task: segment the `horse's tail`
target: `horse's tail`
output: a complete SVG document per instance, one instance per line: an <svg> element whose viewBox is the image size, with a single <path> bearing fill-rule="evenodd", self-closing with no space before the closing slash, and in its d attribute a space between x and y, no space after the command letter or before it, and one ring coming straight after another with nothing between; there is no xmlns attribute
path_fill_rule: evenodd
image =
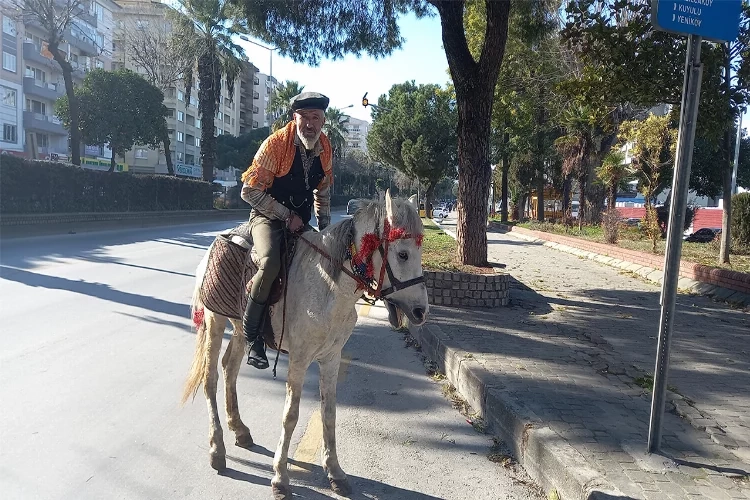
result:
<svg viewBox="0 0 750 500"><path fill-rule="evenodd" d="M207 267L209 257L213 246L213 242L197 267L195 275L196 279L194 291L191 303L191 315L193 323L196 329L196 346L190 370L185 385L181 401L183 405L191 398L195 397L205 377L205 372L207 368L207 331L205 317L205 309L200 297L200 290Z"/></svg>

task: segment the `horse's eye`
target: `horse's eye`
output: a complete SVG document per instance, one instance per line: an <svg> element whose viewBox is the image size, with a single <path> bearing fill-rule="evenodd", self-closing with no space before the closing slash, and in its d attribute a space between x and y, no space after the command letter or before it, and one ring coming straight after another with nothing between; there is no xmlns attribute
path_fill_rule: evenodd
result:
<svg viewBox="0 0 750 500"><path fill-rule="evenodd" d="M405 251L400 251L398 254L399 259L403 261L407 261L408 259L408 253Z"/></svg>

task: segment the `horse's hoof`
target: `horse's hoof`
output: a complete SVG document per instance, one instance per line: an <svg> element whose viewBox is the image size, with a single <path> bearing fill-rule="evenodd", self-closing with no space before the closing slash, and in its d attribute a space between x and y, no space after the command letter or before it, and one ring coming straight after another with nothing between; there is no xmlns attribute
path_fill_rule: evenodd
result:
<svg viewBox="0 0 750 500"><path fill-rule="evenodd" d="M273 500L292 500L293 497L289 486L277 485L272 485Z"/></svg>
<svg viewBox="0 0 750 500"><path fill-rule="evenodd" d="M212 454L211 453L210 458L211 467L216 470L219 471L226 469L226 455Z"/></svg>
<svg viewBox="0 0 750 500"><path fill-rule="evenodd" d="M250 449L254 444L251 434L244 434L236 436L236 446L246 449Z"/></svg>
<svg viewBox="0 0 750 500"><path fill-rule="evenodd" d="M333 492L341 496L347 497L352 494L352 488L347 478L341 479L335 479L329 478L330 485Z"/></svg>

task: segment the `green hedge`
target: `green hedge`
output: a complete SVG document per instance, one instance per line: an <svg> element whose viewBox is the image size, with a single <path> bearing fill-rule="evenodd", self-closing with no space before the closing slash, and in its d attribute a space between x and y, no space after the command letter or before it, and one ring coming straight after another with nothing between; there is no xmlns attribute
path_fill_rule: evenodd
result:
<svg viewBox="0 0 750 500"><path fill-rule="evenodd" d="M9 155L0 155L0 214L42 213L101 212L127 212L183 210L212 210L212 186L205 181L162 175L138 175L127 173L115 173L86 169L65 164L27 160Z"/></svg>

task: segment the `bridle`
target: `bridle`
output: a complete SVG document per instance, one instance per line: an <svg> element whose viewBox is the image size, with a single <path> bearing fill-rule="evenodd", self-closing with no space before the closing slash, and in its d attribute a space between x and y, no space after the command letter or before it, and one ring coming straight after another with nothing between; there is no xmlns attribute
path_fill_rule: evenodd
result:
<svg viewBox="0 0 750 500"><path fill-rule="evenodd" d="M404 228L391 228L390 223L386 219L381 236L377 235L377 225L374 232L365 234L362 239L360 251L356 252L354 241L350 242L350 253L349 257L352 271L342 265L340 269L357 283L357 291L363 290L370 298L363 295L363 299L372 305L378 300L388 301L387 296L395 292L425 282L424 275L405 281L401 281L396 278L387 259L390 244L399 240L414 239L417 246L421 246L423 235L410 235ZM283 292L282 327L276 357L273 368L273 378L276 379L276 370L285 332L288 279L284 281ZM298 233L290 235L300 239L326 259L332 262L332 257L324 250L306 238L303 234ZM382 257L381 267L378 281L374 280L372 257L375 251L379 251ZM383 290L382 286L387 272L390 286ZM286 232L286 244L289 249L289 236ZM289 266L289 259L284 265Z"/></svg>
<svg viewBox="0 0 750 500"><path fill-rule="evenodd" d="M354 242L350 243L348 256L352 271L343 266L340 269L357 283L357 290L364 290L372 299L367 301L373 303L378 300L386 300L386 297L397 291L402 290L425 282L423 275L402 282L396 278L387 259L390 245L394 242L400 240L414 239L417 245L421 247L422 239L422 234L412 235L403 228L393 228L386 219L381 235L377 234L377 226L374 232L365 234L362 238L359 251L357 251ZM382 259L378 280L375 280L372 258L375 251L379 251ZM299 238L329 261L333 260L328 254L300 233ZM388 288L383 288L386 272L390 283Z"/></svg>

